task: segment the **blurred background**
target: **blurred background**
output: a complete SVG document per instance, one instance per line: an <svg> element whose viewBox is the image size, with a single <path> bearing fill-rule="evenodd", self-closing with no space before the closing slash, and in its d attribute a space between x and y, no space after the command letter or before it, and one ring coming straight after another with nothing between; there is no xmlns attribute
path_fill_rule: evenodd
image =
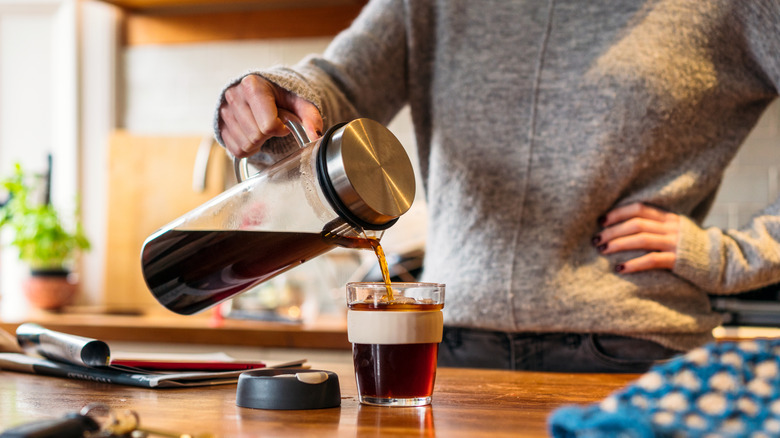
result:
<svg viewBox="0 0 780 438"><path fill-rule="evenodd" d="M109 312L141 311L156 304L140 279L140 244L156 229L222 191L233 182L224 151L212 142L212 119L217 96L226 82L248 71L278 64L293 64L309 53L321 52L337 32L347 26L365 4L365 0L256 0L234 1L197 0L0 0L0 178L10 174L16 161L37 174L51 174L51 202L64 212L78 211L93 248L80 256L77 265L80 292L74 304ZM772 104L727 172L726 180L706 224L735 229L780 194L780 104ZM293 270L295 278L281 279L271 293L259 291L246 307L281 306L264 300L284 300L284 294L298 294L293 319L334 310L344 302L340 293L346 280L371 275L373 253L351 254L335 251L327 257ZM425 201L419 195L412 210L382 240L389 257L399 265L411 261L410 270L418 269L416 256L425 248ZM5 245L0 253L0 317L8 319L23 314L25 304L18 287L27 270ZM403 111L390 127L413 158L416 154L408 111ZM308 296L309 307L298 305L302 294ZM0 191L0 204L7 197Z"/></svg>

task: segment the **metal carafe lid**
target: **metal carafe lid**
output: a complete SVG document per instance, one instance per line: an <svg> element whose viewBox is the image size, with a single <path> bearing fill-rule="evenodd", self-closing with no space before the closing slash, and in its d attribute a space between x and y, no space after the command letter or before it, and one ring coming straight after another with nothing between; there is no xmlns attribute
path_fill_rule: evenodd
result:
<svg viewBox="0 0 780 438"><path fill-rule="evenodd" d="M409 210L415 196L415 179L412 164L402 145L388 129L379 123L370 119L361 118L336 127L324 136L325 143L321 144L318 165L322 185L329 197L336 197L335 207L344 218L366 229L383 229L392 225L396 219Z"/></svg>

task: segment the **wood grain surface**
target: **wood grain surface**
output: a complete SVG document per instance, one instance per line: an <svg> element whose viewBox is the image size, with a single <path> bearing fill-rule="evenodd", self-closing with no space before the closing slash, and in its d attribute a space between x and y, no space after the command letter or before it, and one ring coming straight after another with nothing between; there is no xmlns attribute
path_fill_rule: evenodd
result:
<svg viewBox="0 0 780 438"><path fill-rule="evenodd" d="M144 425L178 432L199 433L208 432L220 437L435 437L548 437L546 426L548 416L554 409L567 404L596 402L635 379L637 375L531 373L507 371L443 368L438 371L433 404L423 408L394 408L363 406L357 400L352 363L311 363L314 368L335 371L339 377L342 399L341 408L303 411L278 411L241 408L235 405L235 385L199 388L154 390L0 371L0 427L6 428L24 422L59 416L74 411L91 402L104 402L116 409L131 409L137 411Z"/></svg>

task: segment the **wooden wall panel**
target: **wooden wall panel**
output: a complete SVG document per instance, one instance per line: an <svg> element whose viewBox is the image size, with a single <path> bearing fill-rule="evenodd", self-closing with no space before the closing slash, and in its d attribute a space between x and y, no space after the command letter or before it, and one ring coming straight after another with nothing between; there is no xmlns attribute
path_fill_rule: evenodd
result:
<svg viewBox="0 0 780 438"><path fill-rule="evenodd" d="M161 307L148 290L141 272L141 249L146 238L161 227L222 192L225 185L228 156L220 146L211 147L205 190L201 192L193 191L193 171L196 157L202 138L195 136L139 136L119 131L111 136L109 154L108 221L104 297L103 303L110 309L121 310L141 310L151 307Z"/></svg>

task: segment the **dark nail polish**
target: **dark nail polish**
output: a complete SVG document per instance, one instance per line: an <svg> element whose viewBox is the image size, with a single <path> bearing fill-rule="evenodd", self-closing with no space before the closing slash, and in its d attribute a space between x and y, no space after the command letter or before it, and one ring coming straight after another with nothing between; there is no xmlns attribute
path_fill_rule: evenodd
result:
<svg viewBox="0 0 780 438"><path fill-rule="evenodd" d="M604 226L604 223L605 225L607 219L606 216L600 216L597 220L598 225L600 226Z"/></svg>
<svg viewBox="0 0 780 438"><path fill-rule="evenodd" d="M597 246L597 250L601 252L605 251L607 249L608 245L609 244L605 243Z"/></svg>
<svg viewBox="0 0 780 438"><path fill-rule="evenodd" d="M591 241L594 246L598 246L601 241L601 235L598 234L593 236Z"/></svg>
<svg viewBox="0 0 780 438"><path fill-rule="evenodd" d="M625 270L625 265L623 264L617 264L614 269L616 273L619 273Z"/></svg>

